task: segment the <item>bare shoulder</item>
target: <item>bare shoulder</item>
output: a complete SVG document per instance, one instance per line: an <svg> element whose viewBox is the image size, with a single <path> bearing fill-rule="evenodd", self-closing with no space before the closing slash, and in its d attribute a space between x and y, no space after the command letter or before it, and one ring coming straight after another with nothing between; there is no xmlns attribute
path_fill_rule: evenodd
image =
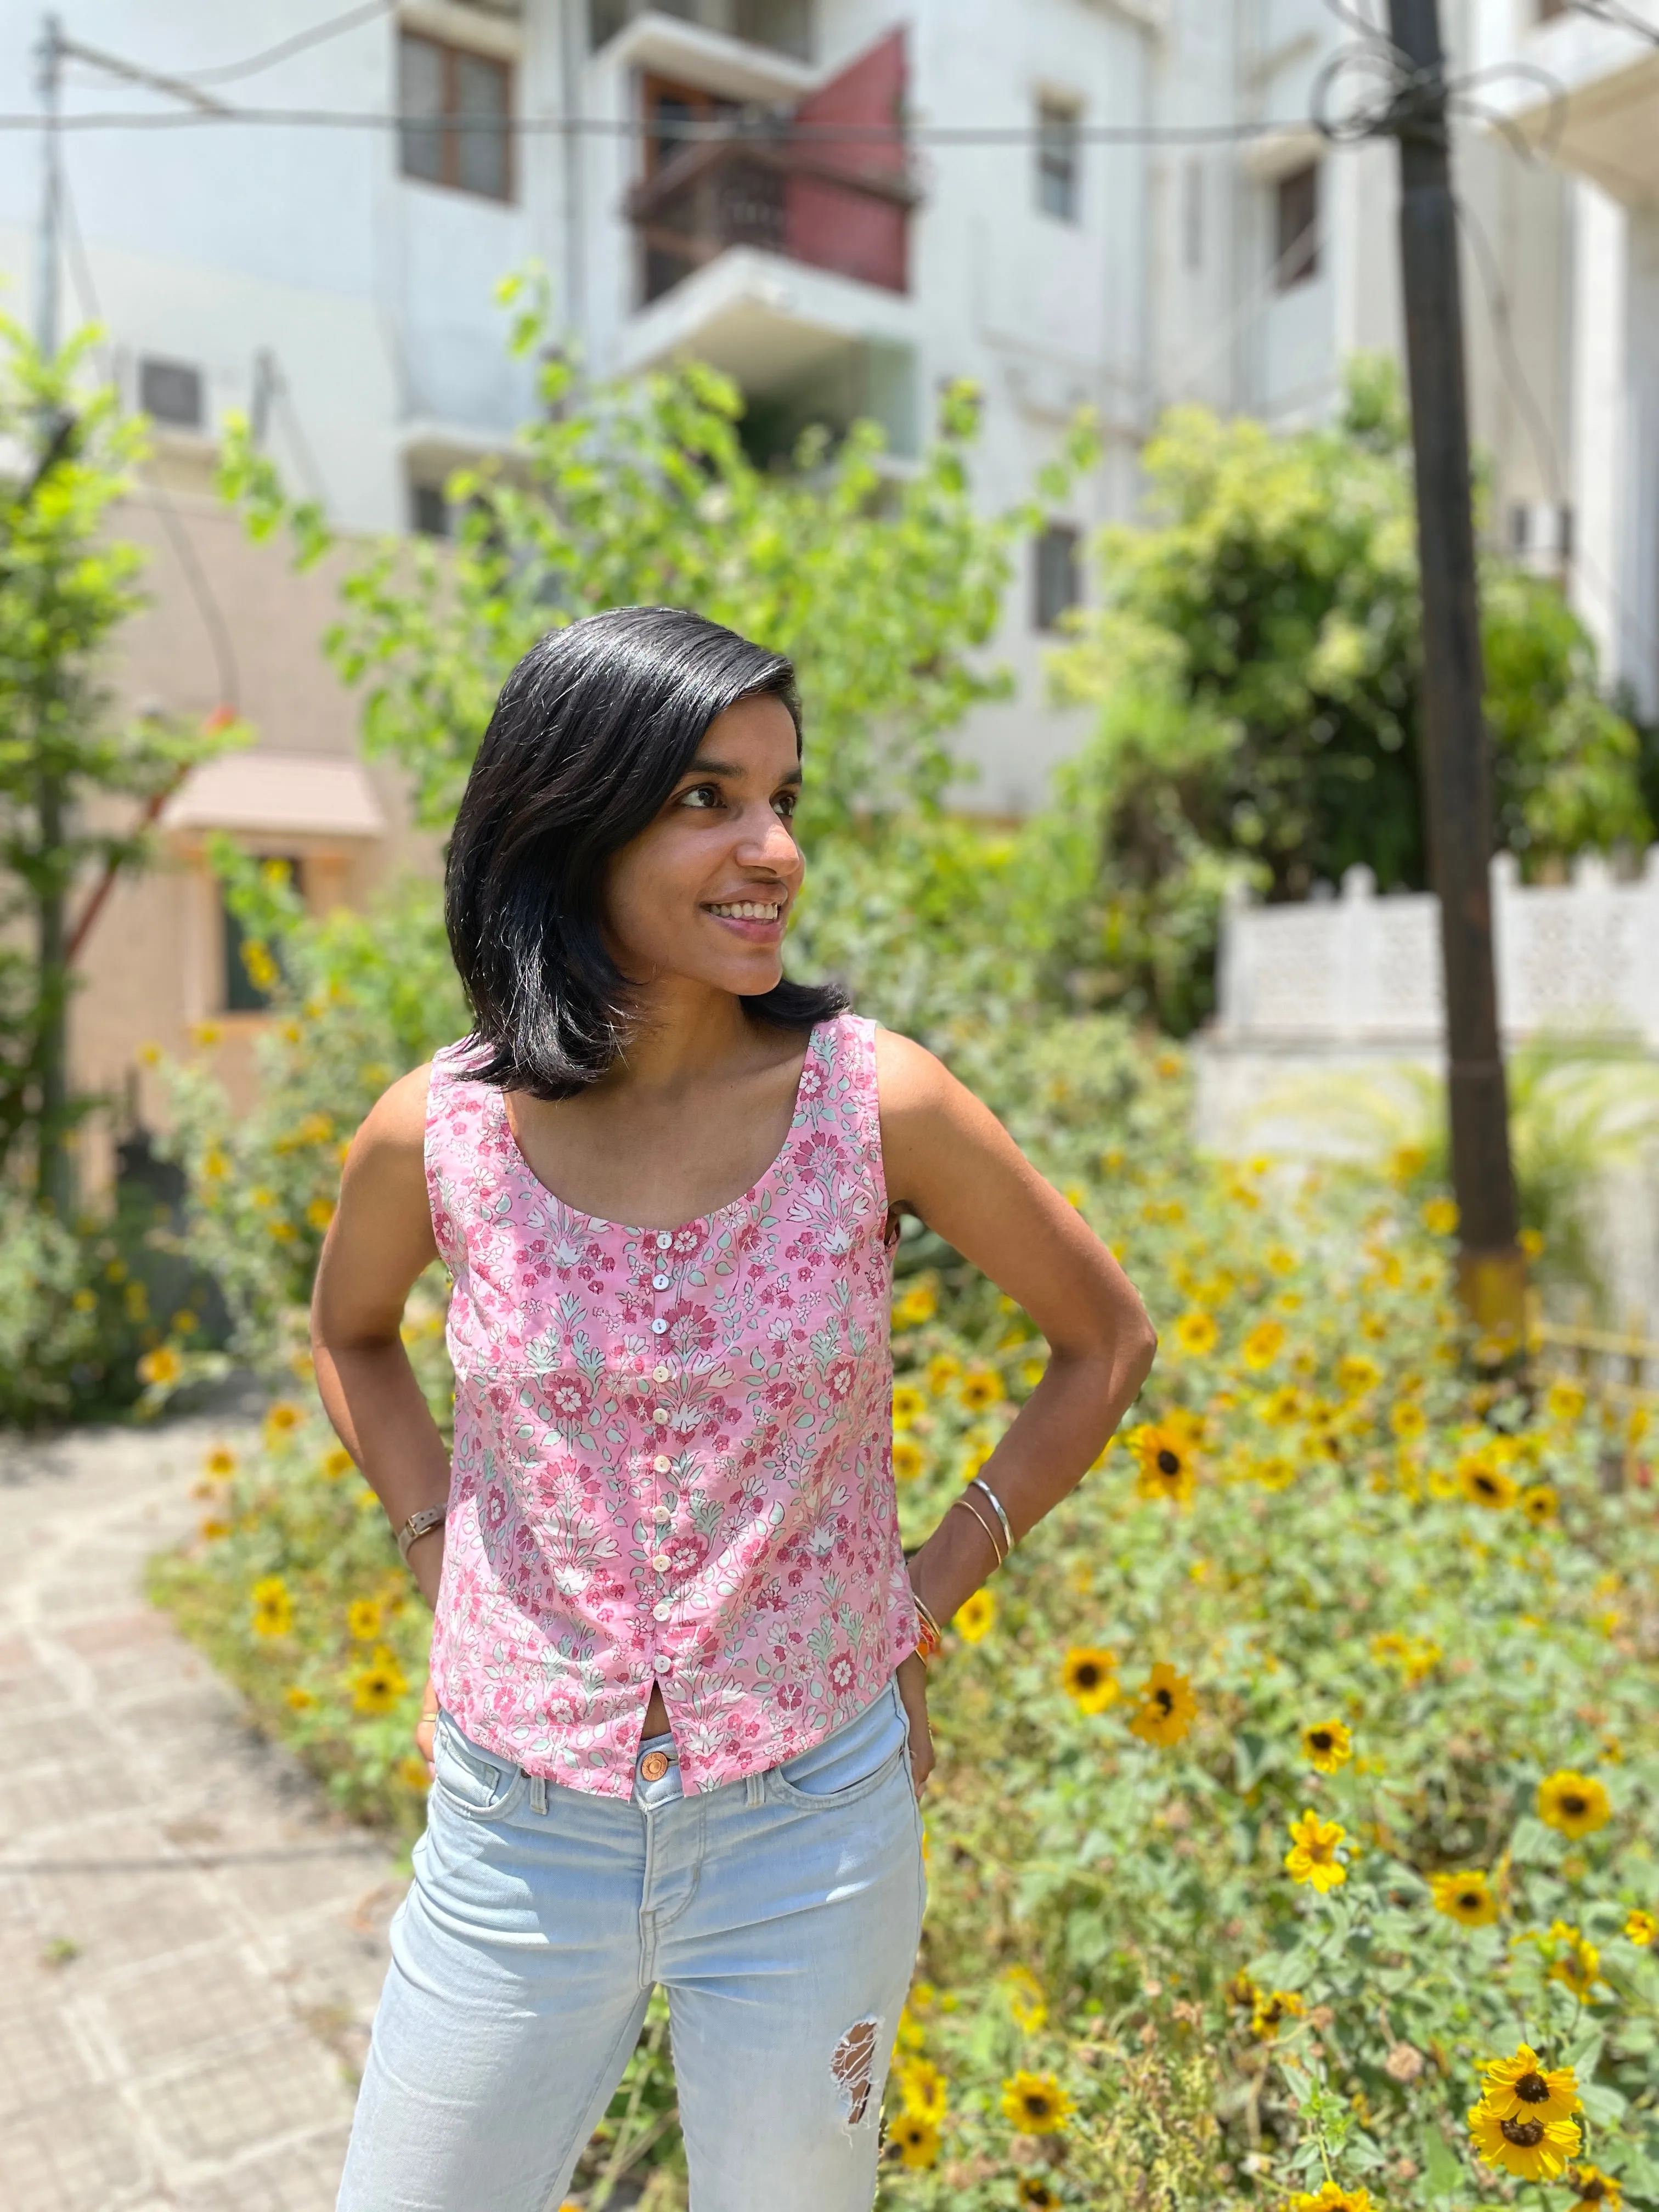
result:
<svg viewBox="0 0 1659 2212"><path fill-rule="evenodd" d="M360 1126L350 1147L350 1162L355 1165L391 1169L410 1161L423 1164L428 1103L431 1065L428 1061L402 1077L381 1095Z"/></svg>
<svg viewBox="0 0 1659 2212"><path fill-rule="evenodd" d="M929 1117L945 1109L953 1099L970 1097L933 1054L906 1036L877 1026L874 1044L880 1110L884 1127Z"/></svg>

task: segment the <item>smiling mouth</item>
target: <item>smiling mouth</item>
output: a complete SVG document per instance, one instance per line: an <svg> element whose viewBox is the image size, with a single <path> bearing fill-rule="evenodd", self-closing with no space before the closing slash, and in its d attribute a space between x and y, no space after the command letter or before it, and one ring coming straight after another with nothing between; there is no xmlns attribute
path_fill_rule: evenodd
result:
<svg viewBox="0 0 1659 2212"><path fill-rule="evenodd" d="M784 902L780 898L767 902L750 901L709 903L705 909L720 918L769 922L775 922L782 913Z"/></svg>

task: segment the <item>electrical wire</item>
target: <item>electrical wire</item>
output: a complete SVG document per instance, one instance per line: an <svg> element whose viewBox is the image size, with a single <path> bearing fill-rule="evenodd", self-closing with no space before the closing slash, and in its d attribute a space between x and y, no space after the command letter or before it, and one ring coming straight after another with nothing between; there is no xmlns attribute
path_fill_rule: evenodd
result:
<svg viewBox="0 0 1659 2212"><path fill-rule="evenodd" d="M258 74L283 61L393 11L398 0L368 0L367 3L325 21L240 61L207 68L172 72L182 80L199 86L229 82Z"/></svg>

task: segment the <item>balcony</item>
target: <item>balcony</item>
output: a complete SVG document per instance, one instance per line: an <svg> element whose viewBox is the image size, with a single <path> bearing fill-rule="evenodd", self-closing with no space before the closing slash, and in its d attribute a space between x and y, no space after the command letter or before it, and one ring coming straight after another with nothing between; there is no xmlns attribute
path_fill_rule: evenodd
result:
<svg viewBox="0 0 1659 2212"><path fill-rule="evenodd" d="M724 37L761 46L804 63L812 60L813 31L812 0L589 0L590 46L597 52L645 12L677 18Z"/></svg>
<svg viewBox="0 0 1659 2212"><path fill-rule="evenodd" d="M1553 14L1522 49L1530 73L1494 77L1487 99L1498 116L1562 166L1589 178L1614 198L1639 208L1659 198L1659 137L1654 120L1659 111L1659 0L1628 0L1623 20L1574 10Z"/></svg>

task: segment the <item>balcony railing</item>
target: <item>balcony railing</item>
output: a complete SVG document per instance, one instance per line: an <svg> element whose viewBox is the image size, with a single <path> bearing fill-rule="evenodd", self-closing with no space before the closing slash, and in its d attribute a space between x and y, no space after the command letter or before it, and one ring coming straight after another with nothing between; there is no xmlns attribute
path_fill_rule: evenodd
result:
<svg viewBox="0 0 1659 2212"><path fill-rule="evenodd" d="M907 166L887 147L862 161L858 146L824 148L749 132L682 147L631 191L626 208L641 246L643 301L654 301L729 248L748 245L897 293L908 290L908 218L920 195Z"/></svg>

